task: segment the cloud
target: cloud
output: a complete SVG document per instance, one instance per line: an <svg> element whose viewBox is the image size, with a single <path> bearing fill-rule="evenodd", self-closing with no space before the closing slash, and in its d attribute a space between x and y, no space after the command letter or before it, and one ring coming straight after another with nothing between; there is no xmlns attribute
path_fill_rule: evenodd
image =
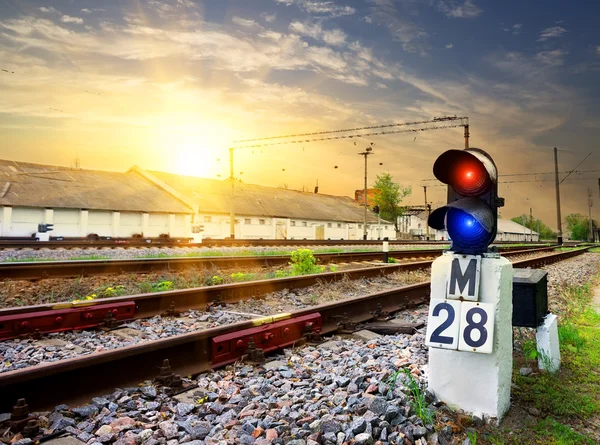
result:
<svg viewBox="0 0 600 445"><path fill-rule="evenodd" d="M560 37L566 32L566 29L560 26L555 26L544 29L540 34L540 38L536 41L542 42L547 40L551 38L555 38Z"/></svg>
<svg viewBox="0 0 600 445"><path fill-rule="evenodd" d="M461 4L454 0L439 0L437 4L437 8L447 16L453 18L463 18L468 19L478 17L483 11L481 8L474 4L472 0L466 0Z"/></svg>
<svg viewBox="0 0 600 445"><path fill-rule="evenodd" d="M64 23L70 23L83 24L84 22L82 18L70 16L68 15L63 15L60 20Z"/></svg>
<svg viewBox="0 0 600 445"><path fill-rule="evenodd" d="M426 32L410 19L408 14L403 11L399 11L395 3L391 0L369 0L372 6L370 7L371 14L367 17L373 22L388 29L394 40L401 41L404 51L426 55L431 46L426 42L430 34ZM405 4L399 3L400 7Z"/></svg>
<svg viewBox="0 0 600 445"><path fill-rule="evenodd" d="M397 68L374 57L369 49L354 44L345 51L338 51L327 46L309 45L297 34L284 34L262 29L257 35L241 35L229 32L221 26L204 22L191 22L176 28L160 28L147 26L132 19L122 27L103 25L93 28L92 32L81 32L66 28L49 20L30 17L0 21L0 29L5 28L14 32L0 34L0 38L32 48L41 48L51 53L66 55L74 61L81 57L86 59L94 55L130 61L141 61L162 58L184 58L192 63L203 60L211 60L213 69L236 73L256 72L262 70L296 71L301 70L314 72L324 77L355 85L368 85L372 79L394 79ZM342 31L332 30L324 31L320 25L308 25L298 22L291 28L297 32L311 33L329 45L341 44L346 37Z"/></svg>
<svg viewBox="0 0 600 445"><path fill-rule="evenodd" d="M50 6L51 7L41 7L38 9L42 12L47 13L57 13L60 11L57 11L54 7Z"/></svg>
<svg viewBox="0 0 600 445"><path fill-rule="evenodd" d="M560 66L564 64L564 58L568 53L560 49L548 51L542 51L536 54L536 59L540 62L546 65L555 67Z"/></svg>
<svg viewBox="0 0 600 445"><path fill-rule="evenodd" d="M514 24L512 27L512 33L513 35L517 35L521 33L522 29L522 24Z"/></svg>
<svg viewBox="0 0 600 445"><path fill-rule="evenodd" d="M596 54L600 56L600 45L599 45L597 46L596 47Z"/></svg>
<svg viewBox="0 0 600 445"><path fill-rule="evenodd" d="M81 12L89 14L89 13L93 13L91 12L93 11L87 8L83 8L82 10L81 8Z"/></svg>
<svg viewBox="0 0 600 445"><path fill-rule="evenodd" d="M449 43L446 45L446 49L450 49L454 47L455 46L451 43Z"/></svg>
<svg viewBox="0 0 600 445"><path fill-rule="evenodd" d="M324 31L323 35L323 39L325 43L335 46L339 46L345 43L346 38L346 34L340 29L334 29L329 31Z"/></svg>
<svg viewBox="0 0 600 445"><path fill-rule="evenodd" d="M310 37L316 40L321 40L330 45L337 46L344 44L347 36L341 29L323 30L323 29L320 23L313 24L294 21L289 26L290 31L302 35Z"/></svg>
<svg viewBox="0 0 600 445"><path fill-rule="evenodd" d="M232 17L232 22L238 25L248 28L252 28L258 26L256 22L254 20L246 19L236 16Z"/></svg>
<svg viewBox="0 0 600 445"><path fill-rule="evenodd" d="M263 18L264 21L268 23L272 23L274 22L276 18L276 14L268 14L264 12L259 15Z"/></svg>
<svg viewBox="0 0 600 445"><path fill-rule="evenodd" d="M355 14L356 10L355 8L348 6L341 6L337 5L332 1L302 0L274 0L278 3L288 6L294 5L311 14L315 14L330 17L337 17L351 15Z"/></svg>

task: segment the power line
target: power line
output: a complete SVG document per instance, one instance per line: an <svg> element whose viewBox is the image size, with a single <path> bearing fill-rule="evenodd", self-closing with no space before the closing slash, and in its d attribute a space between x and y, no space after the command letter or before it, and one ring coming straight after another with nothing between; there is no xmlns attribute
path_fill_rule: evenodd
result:
<svg viewBox="0 0 600 445"><path fill-rule="evenodd" d="M526 180L504 181L499 181L499 184L524 183L547 182L552 182L555 180L553 179L540 179L532 180L534 179L530 180ZM575 178L567 179L567 181L581 181L592 180L596 180L599 178L593 177L588 177L586 178ZM443 187L448 186L445 184L437 184L433 185L427 185L427 187Z"/></svg>
<svg viewBox="0 0 600 445"><path fill-rule="evenodd" d="M556 174L553 172L540 172L536 173L520 173L502 174L498 176L500 177L524 176L541 176L545 175ZM559 172L560 174L567 173L579 173L577 174L586 173L599 173L600 170L573 170L569 171L563 171ZM437 179L435 178L422 179L423 182L430 181L437 181Z"/></svg>
<svg viewBox="0 0 600 445"><path fill-rule="evenodd" d="M268 137L250 139L238 140L233 141L233 143L242 143L278 139L297 137L312 136L349 132L379 129L415 125L421 125L430 124L433 122L453 122L457 121L461 122L455 126L463 126L468 125L468 117L455 117L447 117L435 118L431 121L421 121L400 123L380 125L360 127L347 129L331 130L327 130L316 132L303 133ZM367 135L355 136L357 137L373 135L371 133ZM387 132L381 134L397 133L395 132ZM450 128L445 126L439 128ZM421 130L411 130L414 131L423 131Z"/></svg>

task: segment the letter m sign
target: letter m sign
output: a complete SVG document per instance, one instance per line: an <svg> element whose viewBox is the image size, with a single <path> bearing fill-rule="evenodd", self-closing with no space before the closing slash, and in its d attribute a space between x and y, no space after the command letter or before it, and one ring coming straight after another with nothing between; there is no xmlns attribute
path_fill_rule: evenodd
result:
<svg viewBox="0 0 600 445"><path fill-rule="evenodd" d="M479 291L481 256L455 255L450 266L450 272L447 284L447 299L460 299L472 301L478 301Z"/></svg>

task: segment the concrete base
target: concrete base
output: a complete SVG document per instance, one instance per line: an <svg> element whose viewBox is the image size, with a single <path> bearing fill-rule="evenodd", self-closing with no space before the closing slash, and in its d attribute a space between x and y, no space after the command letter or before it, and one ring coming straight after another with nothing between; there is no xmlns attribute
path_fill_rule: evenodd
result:
<svg viewBox="0 0 600 445"><path fill-rule="evenodd" d="M500 419L509 410L512 369L512 289L513 269L511 263L506 258L489 256L482 258L481 268L479 301L495 305L495 317L493 349L491 354L484 354L434 348L429 348L429 387L441 401L468 412L478 412ZM445 299L450 266L454 255L446 254L434 261L432 265L431 298L438 299Z"/></svg>
<svg viewBox="0 0 600 445"><path fill-rule="evenodd" d="M548 371L553 373L559 370L561 362L557 324L557 318L555 314L548 314L544 319L543 323L537 328L536 336L538 356L538 363L539 369Z"/></svg>

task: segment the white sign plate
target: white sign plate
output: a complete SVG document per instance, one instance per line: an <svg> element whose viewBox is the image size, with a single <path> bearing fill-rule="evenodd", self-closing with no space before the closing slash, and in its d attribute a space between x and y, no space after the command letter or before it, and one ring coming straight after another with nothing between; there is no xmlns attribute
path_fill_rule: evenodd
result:
<svg viewBox="0 0 600 445"><path fill-rule="evenodd" d="M447 284L447 299L458 299L470 301L478 301L480 280L481 256L466 255L454 254L450 267Z"/></svg>
<svg viewBox="0 0 600 445"><path fill-rule="evenodd" d="M489 354L493 351L495 307L492 303L461 302L460 327L460 335L458 347L458 351L465 351Z"/></svg>
<svg viewBox="0 0 600 445"><path fill-rule="evenodd" d="M431 299L430 304L425 345L432 347L457 350L458 345L461 301L438 299Z"/></svg>

